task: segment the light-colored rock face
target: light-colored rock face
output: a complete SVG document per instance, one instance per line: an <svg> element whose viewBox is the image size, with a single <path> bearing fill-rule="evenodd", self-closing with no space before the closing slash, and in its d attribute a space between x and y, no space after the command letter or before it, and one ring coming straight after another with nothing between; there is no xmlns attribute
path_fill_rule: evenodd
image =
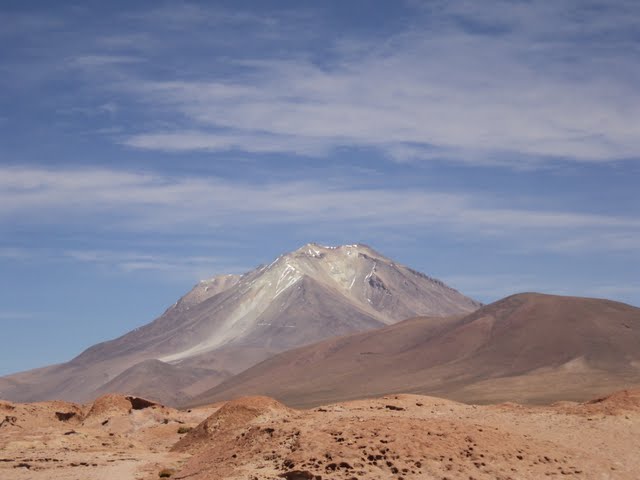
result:
<svg viewBox="0 0 640 480"><path fill-rule="evenodd" d="M445 316L472 312L481 305L438 281L396 263L363 244L332 247L308 244L293 252L280 256L269 265L261 267L243 276L230 290L234 294L221 301L219 311L225 311L223 318L216 322L198 343L181 351L160 357L162 361L171 362L201 354L229 343L235 342L259 329L269 336L269 326L289 328L305 328L301 321L294 321L286 325L278 324L283 312L289 307L291 299L300 300L296 293L307 288L306 279L324 288L323 295L334 295L354 310L376 322L388 325L415 315ZM359 330L352 327L341 333ZM280 306L274 310L274 303Z"/></svg>
<svg viewBox="0 0 640 480"><path fill-rule="evenodd" d="M193 289L179 300L172 308L184 309L189 308L213 297L218 294L223 292L238 283L242 276L240 275L229 274L225 275L220 275L200 281Z"/></svg>
<svg viewBox="0 0 640 480"><path fill-rule="evenodd" d="M414 308L424 314L454 314L476 310L479 305L473 302L464 301L459 293L436 280L431 279L394 262L364 245L348 245L336 247L326 247L315 244L308 244L293 252L280 257L273 263L264 269L262 281L276 288L271 293L275 298L287 289L292 287L305 276L310 277L348 298L373 316L388 324L392 323L396 320L407 318L406 309ZM407 307L400 311L393 309L403 302Z"/></svg>

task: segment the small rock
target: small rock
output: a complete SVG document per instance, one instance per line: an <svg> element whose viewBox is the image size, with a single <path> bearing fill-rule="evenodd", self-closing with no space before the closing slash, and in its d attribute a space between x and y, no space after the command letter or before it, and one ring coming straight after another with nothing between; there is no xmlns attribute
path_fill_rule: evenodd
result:
<svg viewBox="0 0 640 480"><path fill-rule="evenodd" d="M308 471L304 470L292 470L287 472L280 474L278 476L287 480L313 480L317 478L315 475Z"/></svg>

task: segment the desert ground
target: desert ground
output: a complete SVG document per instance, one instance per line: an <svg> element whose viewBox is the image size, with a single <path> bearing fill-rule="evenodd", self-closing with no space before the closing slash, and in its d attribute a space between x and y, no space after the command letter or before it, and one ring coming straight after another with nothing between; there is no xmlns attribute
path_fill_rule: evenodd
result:
<svg viewBox="0 0 640 480"><path fill-rule="evenodd" d="M546 406L525 406L511 403L479 406L419 395L395 395L328 405L307 410L294 410L269 397L247 397L182 412L134 397L107 395L86 406L57 401L26 404L0 402L0 478L9 480L68 479L231 479L261 480L272 479L423 479L454 480L570 478L581 479L637 479L640 466L640 390L626 390L584 403L562 402Z"/></svg>

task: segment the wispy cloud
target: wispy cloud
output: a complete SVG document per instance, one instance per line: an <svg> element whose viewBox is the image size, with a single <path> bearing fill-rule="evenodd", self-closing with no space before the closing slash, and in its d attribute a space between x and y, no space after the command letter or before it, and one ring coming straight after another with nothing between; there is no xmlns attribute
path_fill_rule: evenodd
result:
<svg viewBox="0 0 640 480"><path fill-rule="evenodd" d="M541 278L533 273L525 274L511 273L507 274L466 274L446 276L443 280L448 284L475 298L481 299L487 302L492 302L510 295L525 292L534 292L561 295L590 296L605 298L616 298L623 301L637 298L640 293L640 284L598 284L596 279L584 279L581 283L568 284L564 281L547 278Z"/></svg>
<svg viewBox="0 0 640 480"><path fill-rule="evenodd" d="M593 296L609 298L637 298L640 293L640 284L635 284L613 285L600 285L588 288L585 293Z"/></svg>
<svg viewBox="0 0 640 480"><path fill-rule="evenodd" d="M626 0L610 2L569 0L561 2L449 2L405 2L415 9L402 27L373 34L354 31L343 34L305 8L259 12L193 4L165 5L119 13L117 28L97 31L94 39L87 41L80 24L67 25L76 40L51 49L64 51L65 66L83 70L79 81L84 94L113 97L137 120L115 140L134 148L172 152L237 150L252 153L282 153L317 156L343 146L375 148L394 161L449 161L478 165L537 168L561 161L604 162L640 159L640 93L637 87L640 76L640 55L636 35L640 4ZM48 54L38 59L40 66L17 62L5 71L39 83L61 72ZM54 31L60 20L55 15L18 19L31 29L48 28ZM229 40L242 36L242 44Z"/></svg>
<svg viewBox="0 0 640 480"><path fill-rule="evenodd" d="M508 274L466 274L450 275L443 278L446 283L475 298L482 299L489 302L514 294L524 292L545 292L562 293L556 287L562 287L557 285L550 285L548 281L544 282L532 274L521 274L512 273Z"/></svg>
<svg viewBox="0 0 640 480"><path fill-rule="evenodd" d="M396 189L383 186L357 188L314 180L285 181L262 184L230 181L219 177L167 176L159 174L109 169L72 169L52 171L40 168L14 168L0 167L0 222L16 225L27 224L71 224L90 220L98 228L117 228L127 231L150 231L167 232L179 227L204 231L224 225L262 224L335 225L347 223L365 228L400 227L420 228L430 226L467 235L502 236L517 238L520 243L528 244L533 234L568 245L580 235L617 236L621 241L616 248L637 248L636 242L625 242L640 233L640 218L566 211L547 211L536 208L510 208L502 206L504 201L477 194L448 191L429 191L414 189Z"/></svg>
<svg viewBox="0 0 640 480"><path fill-rule="evenodd" d="M123 144L135 148L173 152L186 152L196 150L213 151L236 150L252 153L273 153L294 151L299 154L314 156L322 155L327 152L327 147L324 142L311 139L303 139L293 136L276 135L258 132L241 132L235 131L228 133L197 131L169 131L135 135L124 140Z"/></svg>
<svg viewBox="0 0 640 480"><path fill-rule="evenodd" d="M52 247L44 248L0 247L0 261L9 261L17 263L28 262L39 265L53 265L67 262L85 264L91 264L112 271L124 273L151 273L170 274L170 281L194 281L209 277L214 274L231 273L243 273L252 269L253 265L240 265L232 259L222 256L200 255L192 255L174 252L167 252L167 244L147 246L144 250L115 250L81 249L69 250ZM25 315L12 312L0 312L0 319L5 318L26 318ZM201 250L205 247L209 249L220 242L208 242L197 246L197 242L189 242L193 247Z"/></svg>
<svg viewBox="0 0 640 480"><path fill-rule="evenodd" d="M84 68L89 68L100 67L108 65L114 65L132 63L141 61L140 57L120 55L101 55L95 54L93 55L83 55L72 58L68 61L69 66Z"/></svg>
<svg viewBox="0 0 640 480"><path fill-rule="evenodd" d="M28 249L17 247L0 247L0 259L11 260L24 260L29 258L33 255Z"/></svg>
<svg viewBox="0 0 640 480"><path fill-rule="evenodd" d="M271 151L277 144L279 151L307 154L346 145L376 147L397 160L443 159L478 164L538 164L558 159L595 162L640 158L640 128L635 120L640 114L640 95L636 87L640 72L640 52L635 47L618 54L618 48L629 43L630 18L637 18L640 8L624 1L619 8L592 8L575 2L541 3L497 2L479 7L469 2L428 2L428 12L411 29L384 39L357 39L357 55L337 41L330 62L314 62L305 57L232 60L228 66L243 67L244 74L229 80L203 76L197 81L174 80L162 82L134 80L126 87L139 101L191 122L191 132L178 125L175 131L143 131L130 136L124 143L140 148L172 151L241 149L248 152ZM622 33L609 28L619 20Z"/></svg>
<svg viewBox="0 0 640 480"><path fill-rule="evenodd" d="M64 257L71 260L84 263L90 263L117 269L125 273L140 272L149 272L170 273L174 276L187 277L197 279L208 277L214 272L223 273L243 273L251 268L230 264L228 260L222 257L181 255L171 254L145 253L126 251L94 250L72 250L64 252Z"/></svg>
<svg viewBox="0 0 640 480"><path fill-rule="evenodd" d="M234 24L241 24L274 26L278 23L276 17L255 14L248 11L228 9L220 6L213 6L205 7L191 3L180 3L163 5L147 10L143 13L135 13L127 15L146 23L156 26L160 24L164 27L172 28L183 31L187 28L193 28L198 25L215 26Z"/></svg>
<svg viewBox="0 0 640 480"><path fill-rule="evenodd" d="M25 32L32 34L44 32L53 29L63 27L65 23L63 19L58 15L45 13L27 12L18 12L0 11L0 21L4 27L0 31L0 36L4 37L15 36L20 36L25 34Z"/></svg>
<svg viewBox="0 0 640 480"><path fill-rule="evenodd" d="M601 251L615 252L618 251L640 251L640 237L637 232L599 232L586 236L580 236L575 238L565 239L551 243L547 246L548 250L559 253L566 254L581 254L586 252Z"/></svg>
<svg viewBox="0 0 640 480"><path fill-rule="evenodd" d="M36 315L30 312L12 311L0 311L0 321L21 321L33 319Z"/></svg>

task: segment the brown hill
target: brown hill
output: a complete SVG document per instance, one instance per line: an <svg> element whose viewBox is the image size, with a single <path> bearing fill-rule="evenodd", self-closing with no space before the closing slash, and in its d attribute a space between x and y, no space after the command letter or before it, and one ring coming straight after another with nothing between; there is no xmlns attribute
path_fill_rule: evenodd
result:
<svg viewBox="0 0 640 480"><path fill-rule="evenodd" d="M542 403L558 400L583 400L617 389L640 383L640 309L608 300L532 294L515 295L486 306L467 316L444 318L415 318L378 330L332 339L277 355L226 381L195 399L194 404L203 404L244 395L269 395L293 406L310 406L328 402L399 392L436 395L468 402L512 401Z"/></svg>
<svg viewBox="0 0 640 480"><path fill-rule="evenodd" d="M202 422L182 439L174 445L173 451L193 452L208 448L213 439L220 441L224 438L230 441L249 423L258 423L285 418L291 413L290 409L279 402L269 397L256 396L254 397L243 397L227 402L219 409Z"/></svg>

